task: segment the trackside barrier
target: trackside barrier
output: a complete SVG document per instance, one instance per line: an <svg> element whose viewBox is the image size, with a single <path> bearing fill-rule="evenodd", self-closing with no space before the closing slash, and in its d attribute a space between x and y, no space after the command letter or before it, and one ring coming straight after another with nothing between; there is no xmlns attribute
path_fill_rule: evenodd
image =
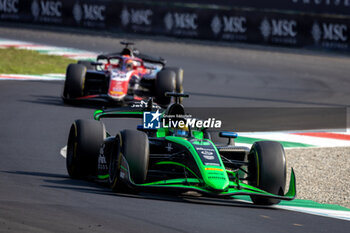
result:
<svg viewBox="0 0 350 233"><path fill-rule="evenodd" d="M237 0L151 0L147 1L133 0L124 1L120 0L0 0L0 21L7 21L68 27L79 27L93 29L106 30L112 32L122 32L169 36L173 37L262 44L321 49L333 49L350 52L350 0L253 0L249 1Z"/></svg>

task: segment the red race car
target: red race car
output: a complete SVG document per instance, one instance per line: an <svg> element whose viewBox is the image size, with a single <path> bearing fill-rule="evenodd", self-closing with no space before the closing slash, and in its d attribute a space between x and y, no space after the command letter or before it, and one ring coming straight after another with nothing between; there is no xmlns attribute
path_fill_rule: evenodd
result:
<svg viewBox="0 0 350 233"><path fill-rule="evenodd" d="M154 97L156 103L165 108L170 102L170 97L164 95L167 92L174 92L183 93L183 69L176 67L165 67L166 61L161 58L155 58L147 55L141 54L130 46L134 44L127 42L122 42L125 47L120 53L104 54L99 55L96 62L84 61L79 61L78 64L70 64L67 68L62 99L67 103L78 103L84 100L102 101L104 103L128 104L138 100Z"/></svg>

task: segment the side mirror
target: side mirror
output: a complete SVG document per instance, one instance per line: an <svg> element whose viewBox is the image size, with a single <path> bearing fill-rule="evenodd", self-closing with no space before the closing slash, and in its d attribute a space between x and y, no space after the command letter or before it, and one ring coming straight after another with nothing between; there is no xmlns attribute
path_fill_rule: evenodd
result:
<svg viewBox="0 0 350 233"><path fill-rule="evenodd" d="M228 138L228 144L226 145L234 145L234 143L233 138L237 138L238 137L237 133L233 132L229 132L224 131L220 132L219 133L219 137Z"/></svg>

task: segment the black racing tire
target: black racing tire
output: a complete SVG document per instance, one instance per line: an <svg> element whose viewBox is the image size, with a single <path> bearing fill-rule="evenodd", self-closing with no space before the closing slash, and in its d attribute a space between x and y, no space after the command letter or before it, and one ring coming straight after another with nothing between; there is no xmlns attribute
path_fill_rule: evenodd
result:
<svg viewBox="0 0 350 233"><path fill-rule="evenodd" d="M103 143L106 136L106 132L104 124L98 121L92 120L76 120L72 125L70 129L67 146L66 166L69 176L74 179L82 179L86 178L90 175L97 175L97 170L98 158L101 146Z"/></svg>
<svg viewBox="0 0 350 233"><path fill-rule="evenodd" d="M126 159L128 163L132 180L137 184L141 184L145 182L147 175L149 160L149 143L147 134L143 132L134 130L124 130L121 132L122 144L122 152Z"/></svg>
<svg viewBox="0 0 350 233"><path fill-rule="evenodd" d="M120 173L122 156L122 144L121 133L117 134L112 150L109 162L109 180L108 180L110 188L115 192L124 192L127 186L121 181L120 177Z"/></svg>
<svg viewBox="0 0 350 233"><path fill-rule="evenodd" d="M174 72L169 70L163 70L159 72L158 71L157 76L155 82L155 102L162 106L166 106L170 104L171 100L171 97L166 97L165 94L167 92L174 92L176 88L176 76Z"/></svg>
<svg viewBox="0 0 350 233"><path fill-rule="evenodd" d="M96 70L94 65L91 65L93 64L89 61L84 60L80 60L76 63L79 64L80 64L86 67L87 70Z"/></svg>
<svg viewBox="0 0 350 233"><path fill-rule="evenodd" d="M174 72L175 74L175 82L176 84L175 83L176 88L175 89L177 93L182 93L184 92L183 85L183 69L179 67L167 67L164 69L162 70L169 70Z"/></svg>
<svg viewBox="0 0 350 233"><path fill-rule="evenodd" d="M66 71L66 79L64 85L63 97L66 99L74 98L83 96L85 81L86 70L87 70L85 66L80 64L69 64Z"/></svg>
<svg viewBox="0 0 350 233"><path fill-rule="evenodd" d="M147 175L149 160L149 145L148 136L144 132L133 130L123 130L116 137L115 150L111 157L110 161L110 173L109 171L110 180L109 178L110 185L113 191L119 191L122 184L119 179L120 177L120 173L121 155L123 155L127 161L129 168L130 176L133 182L137 184L141 184L145 182Z"/></svg>
<svg viewBox="0 0 350 233"><path fill-rule="evenodd" d="M254 143L252 147L248 156L248 171L249 173L248 184L273 194L280 195L284 195L284 193L286 182L286 160L285 153L283 147L279 142L271 141L260 141ZM255 196L251 196L253 203L259 205L270 205L277 204L281 201L277 199Z"/></svg>

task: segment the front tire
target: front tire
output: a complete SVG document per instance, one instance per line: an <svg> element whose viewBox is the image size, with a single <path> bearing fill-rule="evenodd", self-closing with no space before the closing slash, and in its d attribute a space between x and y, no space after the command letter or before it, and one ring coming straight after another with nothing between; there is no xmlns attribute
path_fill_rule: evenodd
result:
<svg viewBox="0 0 350 233"><path fill-rule="evenodd" d="M84 90L85 79L86 71L86 67L80 64L69 64L66 71L66 79L64 85L63 97L66 99L74 98L83 96Z"/></svg>
<svg viewBox="0 0 350 233"><path fill-rule="evenodd" d="M72 179L83 179L90 175L94 175L97 174L97 165L100 148L104 141L106 133L105 126L101 122L93 120L76 120L72 125L70 129L68 141L67 146L67 152L66 165L68 173Z"/></svg>
<svg viewBox="0 0 350 233"><path fill-rule="evenodd" d="M286 182L286 162L285 153L283 147L279 142L271 141L260 141L254 143L248 156L249 163L248 168L249 175L248 182L251 185L268 192L277 195L284 195L284 193ZM263 205L270 205L277 204L281 201L277 199L255 196L250 196L254 204Z"/></svg>
<svg viewBox="0 0 350 233"><path fill-rule="evenodd" d="M110 185L113 191L120 191L123 185L120 180L120 167L122 156L124 156L127 161L129 166L129 170L132 181L137 184L141 184L145 182L147 174L148 169L149 157L149 143L147 135L143 132L138 131L134 130L123 130L116 137L114 152L111 156L110 163L110 167L109 178Z"/></svg>

